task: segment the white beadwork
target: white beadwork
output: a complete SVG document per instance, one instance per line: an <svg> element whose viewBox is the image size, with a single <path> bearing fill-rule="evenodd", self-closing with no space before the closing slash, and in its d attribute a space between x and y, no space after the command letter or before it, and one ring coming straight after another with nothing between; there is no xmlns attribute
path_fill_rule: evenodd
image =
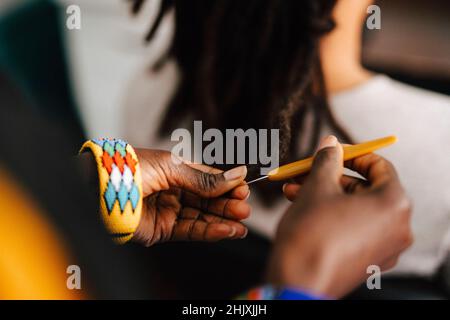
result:
<svg viewBox="0 0 450 320"><path fill-rule="evenodd" d="M134 179L133 176L131 169L126 165L124 165L123 180L123 182L128 192L130 192L131 189L133 184Z"/></svg>
<svg viewBox="0 0 450 320"><path fill-rule="evenodd" d="M110 177L111 182L113 185L116 192L119 192L122 178L122 176L118 167L114 164L112 164L112 169Z"/></svg>

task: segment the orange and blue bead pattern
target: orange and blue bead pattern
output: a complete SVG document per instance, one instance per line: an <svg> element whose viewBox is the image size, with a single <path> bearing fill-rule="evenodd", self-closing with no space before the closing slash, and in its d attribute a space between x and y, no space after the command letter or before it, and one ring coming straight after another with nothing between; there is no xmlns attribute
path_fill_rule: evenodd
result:
<svg viewBox="0 0 450 320"><path fill-rule="evenodd" d="M109 179L107 188L103 196L107 205L108 211L111 212L116 201L118 201L122 212L124 211L127 200L131 202L133 210L135 210L140 196L138 188L134 180L134 175L136 171L136 162L131 155L131 154L126 151L127 144L125 141L118 139L94 139L93 142L100 146L103 150L102 160L103 164L109 175Z"/></svg>
<svg viewBox="0 0 450 320"><path fill-rule="evenodd" d="M100 211L103 220L107 229L117 243L123 243L127 241L131 238L139 223L142 206L142 183L138 159L131 145L123 140L117 139L93 139L85 143L80 152L90 149L94 155L97 165L99 177Z"/></svg>

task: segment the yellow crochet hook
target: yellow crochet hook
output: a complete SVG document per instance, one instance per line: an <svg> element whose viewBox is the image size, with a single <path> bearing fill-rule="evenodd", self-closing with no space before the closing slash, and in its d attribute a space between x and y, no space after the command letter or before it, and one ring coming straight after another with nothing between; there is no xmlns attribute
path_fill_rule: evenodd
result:
<svg viewBox="0 0 450 320"><path fill-rule="evenodd" d="M290 163L274 169L266 175L248 182L247 185L266 179L273 181L285 180L309 172L313 163L314 157L310 157L305 159ZM344 161L350 160L355 158L375 151L393 144L397 142L397 136L390 136L354 145L343 146L344 156L343 154Z"/></svg>

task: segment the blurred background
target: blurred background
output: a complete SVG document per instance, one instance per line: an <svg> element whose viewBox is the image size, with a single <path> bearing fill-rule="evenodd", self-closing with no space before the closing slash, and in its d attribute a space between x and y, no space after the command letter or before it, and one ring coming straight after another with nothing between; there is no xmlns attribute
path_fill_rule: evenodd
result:
<svg viewBox="0 0 450 320"><path fill-rule="evenodd" d="M120 132L115 110L125 103L132 104L151 96L153 109L145 116L151 119L158 116L173 88L174 68L160 76L153 76L144 89L136 89L133 83L142 82L144 77L142 69L146 69L167 46L172 30L170 23L165 23L151 45L144 46L143 38L155 16L159 1L149 1L150 5L145 6L145 12L136 17L132 17L128 1L112 0L87 1L49 0L2 0L0 4L0 66L19 82L35 104L49 116L65 122L74 141L82 141L83 135L90 137L105 135L125 136L130 132ZM450 94L450 43L449 39L450 21L448 15L450 3L444 0L419 1L379 0L376 2L382 9L382 30L365 30L362 56L364 65L370 69L410 84L446 94ZM71 3L77 3L83 7L82 18L83 29L69 31L65 28L66 8ZM147 145L149 137L140 138L131 141L139 145ZM95 129L92 120L100 115L105 118L104 124L96 122ZM73 124L75 117L82 122L83 130ZM127 117L143 117L130 110Z"/></svg>
<svg viewBox="0 0 450 320"><path fill-rule="evenodd" d="M450 94L450 21L449 17L450 3L444 0L423 1L419 0L406 1L396 0L379 0L375 2L382 8L382 31L366 32L363 50L363 62L370 69L381 72L408 83L428 89L444 93Z"/></svg>
<svg viewBox="0 0 450 320"><path fill-rule="evenodd" d="M137 146L166 147L165 143L156 139L152 140L157 128L149 128L145 135L136 135L136 128L120 126L125 117L129 123L159 119L171 93L175 88L176 68L172 63L167 66L166 72L158 75L149 73L149 67L168 45L174 28L166 18L151 45L144 45L144 37L155 17L158 1L151 1L138 16L133 17L128 1L118 0L0 0L0 70L17 85L23 97L34 111L55 124L69 152L76 153L78 148L85 139L102 136L126 137L129 142ZM364 32L362 59L364 66L371 70L389 75L393 78L418 87L445 94L450 96L450 2L445 0L379 0L375 2L382 9L382 29ZM201 244L201 253L192 251L188 244L182 244L179 259L205 259L209 255L216 255L211 263L221 265L226 258L229 265L238 264L253 277L239 278L231 269L215 283L216 291L210 288L212 296L222 298L239 292L243 286L250 286L262 276L262 270L254 272L249 262L248 268L235 253L245 247L245 242L218 250ZM431 279L412 279L394 278L385 284L389 297L402 298L407 291L417 292L415 297L436 298L446 298L449 294ZM169 284L160 279L154 281L165 289L162 297L204 297L193 278L178 294ZM74 3L82 6L82 30L69 30L65 27L67 6ZM153 250L151 254L145 249L132 247L126 249L128 254L140 257L146 256L146 263L161 256L163 250L171 253L170 244ZM263 253L250 250L244 261L253 259L264 264L269 243L265 238ZM142 102L151 101L152 107L144 115L136 111ZM363 290L355 293L354 297L379 297ZM178 264L160 269L177 272ZM130 106L125 113L121 113L123 105ZM229 289L221 291L217 288L227 285ZM107 284L103 284L104 291L110 290ZM228 280L231 276L235 281L231 285ZM129 266L121 267L136 270Z"/></svg>

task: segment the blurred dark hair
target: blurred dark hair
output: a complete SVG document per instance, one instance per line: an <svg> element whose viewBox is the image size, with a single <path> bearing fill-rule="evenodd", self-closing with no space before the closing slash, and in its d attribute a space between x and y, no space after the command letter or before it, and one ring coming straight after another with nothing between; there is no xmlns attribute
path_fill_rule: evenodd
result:
<svg viewBox="0 0 450 320"><path fill-rule="evenodd" d="M306 112L312 112L313 125L308 134L311 138L307 146L301 146L310 154L316 145L322 128L326 125L343 140L349 140L348 136L335 120L328 105L319 56L319 38L335 27L331 16L336 0L162 0L157 18L146 38L147 42L152 40L163 18L171 9L175 9L176 24L173 42L169 49L153 67L157 71L168 59L175 58L183 78L170 106L159 132L171 132L188 109L195 118L203 121L204 127L227 128L279 128L281 141L280 153L282 161L287 161L299 156L299 138L307 131L304 125ZM138 12L145 0L132 0L134 12Z"/></svg>

